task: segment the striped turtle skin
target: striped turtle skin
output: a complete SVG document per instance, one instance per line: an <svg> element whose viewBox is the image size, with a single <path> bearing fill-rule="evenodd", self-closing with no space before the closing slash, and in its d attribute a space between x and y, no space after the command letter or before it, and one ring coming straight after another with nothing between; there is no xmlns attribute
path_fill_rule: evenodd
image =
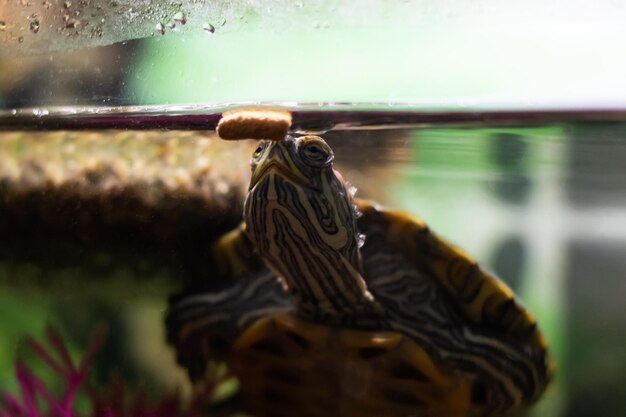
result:
<svg viewBox="0 0 626 417"><path fill-rule="evenodd" d="M244 224L219 240L211 250L215 265L210 275L211 288L198 292L188 292L172 298L167 320L169 341L177 348L179 362L187 368L192 379L202 378L209 360L225 360L240 377L242 389L251 412L258 417L319 416L374 417L433 417L500 416L534 403L546 389L553 372L545 341L532 316L517 302L507 286L480 268L471 257L431 232L424 222L407 214L384 209L368 201L355 199L342 176L332 168L333 152L323 139L315 136L287 137L283 141L262 141L252 158L252 178L244 209Z"/></svg>

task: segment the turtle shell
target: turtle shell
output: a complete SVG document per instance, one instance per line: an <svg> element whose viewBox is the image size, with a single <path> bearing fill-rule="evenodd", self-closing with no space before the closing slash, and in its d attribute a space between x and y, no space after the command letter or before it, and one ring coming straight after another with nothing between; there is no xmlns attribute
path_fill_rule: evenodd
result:
<svg viewBox="0 0 626 417"><path fill-rule="evenodd" d="M546 343L533 318L516 300L508 287L480 268L471 257L431 232L423 221L404 213L381 209L369 201L357 200L359 212L358 229L367 238L361 249L363 276L372 295L385 309L385 321L374 326L356 321L338 326L311 322L300 317L275 274L264 266L244 232L245 225L223 237L213 248L214 275L207 280L212 288L199 292L191 291L173 298L168 318L168 339L176 346L180 363L188 369L192 378L201 378L209 360L227 360L240 377L243 390L253 413L261 417L276 417L294 415L316 416L329 415L357 417L382 416L495 416L531 404L545 391L553 372Z"/></svg>

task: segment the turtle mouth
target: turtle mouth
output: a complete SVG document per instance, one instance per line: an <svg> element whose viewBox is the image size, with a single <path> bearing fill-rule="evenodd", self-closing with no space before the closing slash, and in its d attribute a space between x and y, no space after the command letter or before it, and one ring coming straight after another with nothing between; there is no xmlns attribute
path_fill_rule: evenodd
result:
<svg viewBox="0 0 626 417"><path fill-rule="evenodd" d="M273 172L277 175L294 183L301 187L309 187L308 180L283 164L275 160L273 160L262 166L256 168L252 176L249 189L253 188L263 179L269 176L269 174Z"/></svg>

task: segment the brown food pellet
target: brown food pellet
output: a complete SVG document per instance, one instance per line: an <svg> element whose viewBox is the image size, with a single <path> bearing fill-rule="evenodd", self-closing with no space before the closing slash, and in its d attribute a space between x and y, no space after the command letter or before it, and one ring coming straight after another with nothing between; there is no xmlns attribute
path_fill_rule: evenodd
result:
<svg viewBox="0 0 626 417"><path fill-rule="evenodd" d="M291 125L292 119L290 112L283 110L259 109L239 109L223 113L222 117L218 124L217 129L218 136L223 139L230 140L253 139L283 140L287 133Z"/></svg>

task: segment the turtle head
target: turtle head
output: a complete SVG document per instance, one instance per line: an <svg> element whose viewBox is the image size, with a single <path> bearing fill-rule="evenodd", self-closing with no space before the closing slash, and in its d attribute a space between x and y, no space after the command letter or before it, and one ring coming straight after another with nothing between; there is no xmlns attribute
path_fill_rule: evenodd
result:
<svg viewBox="0 0 626 417"><path fill-rule="evenodd" d="M371 298L360 275L359 241L353 197L346 183L338 172L333 169L333 151L322 138L315 136L306 136L295 138L289 136L281 141L262 141L252 156L252 177L244 209L244 218L247 233L265 262L283 279L285 285L301 303L310 305L314 309L327 308L348 309Z"/></svg>

